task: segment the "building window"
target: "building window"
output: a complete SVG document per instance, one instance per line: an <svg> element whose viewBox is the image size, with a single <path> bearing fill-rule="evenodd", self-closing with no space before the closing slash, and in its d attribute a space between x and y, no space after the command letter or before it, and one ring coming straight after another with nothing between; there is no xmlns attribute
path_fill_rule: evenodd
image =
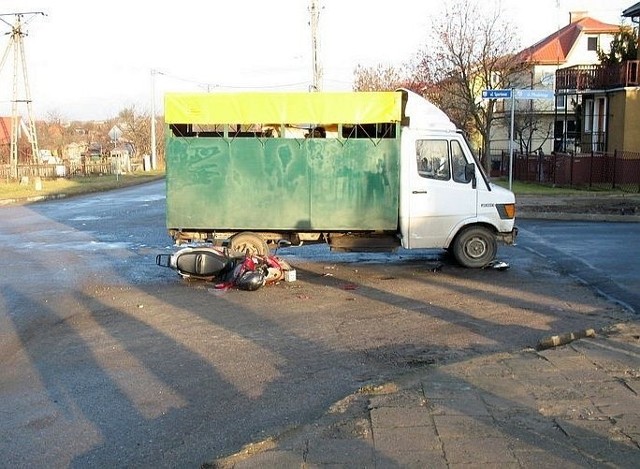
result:
<svg viewBox="0 0 640 469"><path fill-rule="evenodd" d="M604 132L606 127L606 98L597 98L594 103L594 122L593 129L597 132Z"/></svg>
<svg viewBox="0 0 640 469"><path fill-rule="evenodd" d="M597 51L598 49L598 37L588 37L587 40L587 50L590 51Z"/></svg>
<svg viewBox="0 0 640 469"><path fill-rule="evenodd" d="M594 103L593 99L588 99L584 101L584 131L589 134L592 130L592 127L594 115Z"/></svg>
<svg viewBox="0 0 640 469"><path fill-rule="evenodd" d="M556 103L556 108L559 109L565 109L566 107L566 95L556 95L555 99Z"/></svg>

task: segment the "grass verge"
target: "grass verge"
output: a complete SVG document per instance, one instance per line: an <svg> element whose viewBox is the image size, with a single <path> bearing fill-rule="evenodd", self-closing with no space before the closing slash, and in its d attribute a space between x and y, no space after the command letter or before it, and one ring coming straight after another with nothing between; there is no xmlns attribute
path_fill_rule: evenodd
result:
<svg viewBox="0 0 640 469"><path fill-rule="evenodd" d="M534 183L517 181L513 181L511 190L517 195L560 196L588 196L596 194L601 195L615 195L626 194L622 191L608 189L590 190L559 187L555 187L548 185ZM509 185L507 178L492 178L491 182L507 189Z"/></svg>
<svg viewBox="0 0 640 469"><path fill-rule="evenodd" d="M21 184L17 182L0 182L0 200L27 200L31 198L46 196L70 196L122 188L149 182L164 177L164 171L154 171L118 175L108 175L67 178L45 179L41 180L41 190L36 190L36 183L32 180L27 184Z"/></svg>

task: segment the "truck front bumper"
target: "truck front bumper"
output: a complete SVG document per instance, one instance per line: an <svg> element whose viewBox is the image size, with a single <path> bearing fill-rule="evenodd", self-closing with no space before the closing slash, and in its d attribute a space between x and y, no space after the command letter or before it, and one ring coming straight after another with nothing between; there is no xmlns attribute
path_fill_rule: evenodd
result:
<svg viewBox="0 0 640 469"><path fill-rule="evenodd" d="M503 243L507 245L515 245L516 243L516 239L518 232L518 228L514 227L512 231L508 232L499 232L496 237L498 241Z"/></svg>

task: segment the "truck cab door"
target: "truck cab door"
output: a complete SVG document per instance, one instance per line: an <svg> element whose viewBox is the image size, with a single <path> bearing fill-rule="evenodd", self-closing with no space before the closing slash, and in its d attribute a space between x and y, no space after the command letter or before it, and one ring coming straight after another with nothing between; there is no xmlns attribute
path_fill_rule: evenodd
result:
<svg viewBox="0 0 640 469"><path fill-rule="evenodd" d="M401 220L404 230L403 245L408 248L441 248L445 246L454 229L467 219L477 217L477 193L475 181L475 168L472 157L463 139L442 137L417 137L402 148L406 152L403 178L404 186L402 195L408 199L404 205L407 216L405 221Z"/></svg>

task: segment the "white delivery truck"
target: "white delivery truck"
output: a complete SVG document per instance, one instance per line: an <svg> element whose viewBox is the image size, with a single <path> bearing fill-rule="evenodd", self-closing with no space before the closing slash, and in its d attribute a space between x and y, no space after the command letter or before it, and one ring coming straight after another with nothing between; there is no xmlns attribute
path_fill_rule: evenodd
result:
<svg viewBox="0 0 640 469"><path fill-rule="evenodd" d="M360 250L369 251L428 248L448 249L463 267L482 268L495 259L498 241L512 244L516 238L514 193L491 183L460 132L440 109L413 92L401 90L394 92L304 93L169 93L165 98L167 187L167 229L175 242L204 242L229 245L232 249L266 255L270 245L285 239L294 245L324 241L338 251Z"/></svg>

